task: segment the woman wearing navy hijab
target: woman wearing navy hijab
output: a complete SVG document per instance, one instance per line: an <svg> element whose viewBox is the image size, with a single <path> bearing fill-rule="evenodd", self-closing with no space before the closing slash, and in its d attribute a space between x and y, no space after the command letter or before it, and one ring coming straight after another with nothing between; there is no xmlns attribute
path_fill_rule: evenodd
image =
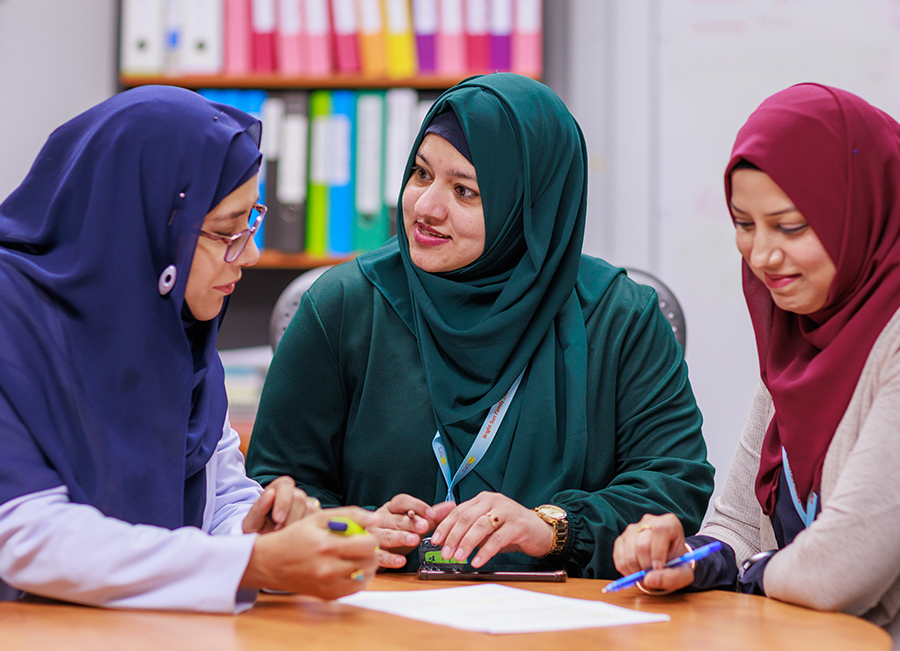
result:
<svg viewBox="0 0 900 651"><path fill-rule="evenodd" d="M242 112L210 102L187 90L150 86L122 93L81 114L52 133L22 185L0 207L0 467L0 595L12 599L24 592L92 605L233 612L252 602L253 588L271 587L332 598L360 590L376 569L374 536L330 536L326 523L336 512L323 512L287 479L266 492L245 476L237 436L228 423L223 371L215 346L224 306L244 267L259 259L252 237L266 210L257 203L260 122ZM340 513L367 525L372 517L358 508Z"/></svg>

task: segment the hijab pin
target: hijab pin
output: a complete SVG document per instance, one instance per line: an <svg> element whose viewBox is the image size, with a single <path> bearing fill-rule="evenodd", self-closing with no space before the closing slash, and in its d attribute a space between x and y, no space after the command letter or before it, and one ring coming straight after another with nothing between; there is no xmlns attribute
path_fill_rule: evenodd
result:
<svg viewBox="0 0 900 651"><path fill-rule="evenodd" d="M160 276L158 282L158 290L161 296L165 296L171 291L175 284L177 276L177 270L175 265L169 265L164 270Z"/></svg>
<svg viewBox="0 0 900 651"><path fill-rule="evenodd" d="M179 198L184 199L186 195L185 194L184 192L180 192L179 194Z"/></svg>

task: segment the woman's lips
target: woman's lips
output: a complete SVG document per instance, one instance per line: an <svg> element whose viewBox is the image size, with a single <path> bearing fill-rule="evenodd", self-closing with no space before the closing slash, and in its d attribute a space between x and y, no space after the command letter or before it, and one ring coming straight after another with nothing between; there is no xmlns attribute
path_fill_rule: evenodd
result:
<svg viewBox="0 0 900 651"><path fill-rule="evenodd" d="M765 274L765 281L767 286L772 289L777 289L785 287L790 284L800 276L798 275L781 275Z"/></svg>
<svg viewBox="0 0 900 651"><path fill-rule="evenodd" d="M226 295L232 294L235 288L237 281L224 285L215 288L221 291Z"/></svg>
<svg viewBox="0 0 900 651"><path fill-rule="evenodd" d="M450 236L443 235L426 227L422 223L417 223L414 230L414 237L417 243L430 246L440 245L451 240Z"/></svg>

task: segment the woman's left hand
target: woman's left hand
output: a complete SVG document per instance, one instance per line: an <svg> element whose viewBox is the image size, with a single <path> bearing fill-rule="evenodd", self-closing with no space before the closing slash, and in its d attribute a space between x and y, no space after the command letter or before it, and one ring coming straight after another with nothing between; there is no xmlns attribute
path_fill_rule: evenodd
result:
<svg viewBox="0 0 900 651"><path fill-rule="evenodd" d="M302 490L296 487L294 480L288 476L281 476L271 482L252 506L244 520L242 526L244 533L267 533L279 530L291 523L301 519L310 514L322 510L318 498L310 497Z"/></svg>
<svg viewBox="0 0 900 651"><path fill-rule="evenodd" d="M465 561L475 549L480 549L470 564L476 568L481 567L498 553L521 552L536 557L543 556L552 549L554 542L553 527L544 521L532 510L499 493L483 492L472 499L460 504L448 514L436 529L430 539L433 544L442 545L442 557Z"/></svg>

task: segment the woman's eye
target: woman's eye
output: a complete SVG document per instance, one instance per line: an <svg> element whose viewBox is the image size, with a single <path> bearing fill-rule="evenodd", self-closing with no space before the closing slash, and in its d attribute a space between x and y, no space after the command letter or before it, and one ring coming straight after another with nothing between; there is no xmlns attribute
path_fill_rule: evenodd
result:
<svg viewBox="0 0 900 651"><path fill-rule="evenodd" d="M411 176L419 180L428 180L428 174L426 170L421 166L417 165L413 165L411 169Z"/></svg>
<svg viewBox="0 0 900 651"><path fill-rule="evenodd" d="M459 185L455 187L459 196L465 199L472 199L478 197L478 193L475 191L465 186Z"/></svg>
<svg viewBox="0 0 900 651"><path fill-rule="evenodd" d="M779 225L779 230L784 233L789 235L799 233L807 228L809 224L805 224L791 225Z"/></svg>
<svg viewBox="0 0 900 651"><path fill-rule="evenodd" d="M754 225L752 221L747 221L735 219L734 218L733 222L736 229L744 231L751 229Z"/></svg>

